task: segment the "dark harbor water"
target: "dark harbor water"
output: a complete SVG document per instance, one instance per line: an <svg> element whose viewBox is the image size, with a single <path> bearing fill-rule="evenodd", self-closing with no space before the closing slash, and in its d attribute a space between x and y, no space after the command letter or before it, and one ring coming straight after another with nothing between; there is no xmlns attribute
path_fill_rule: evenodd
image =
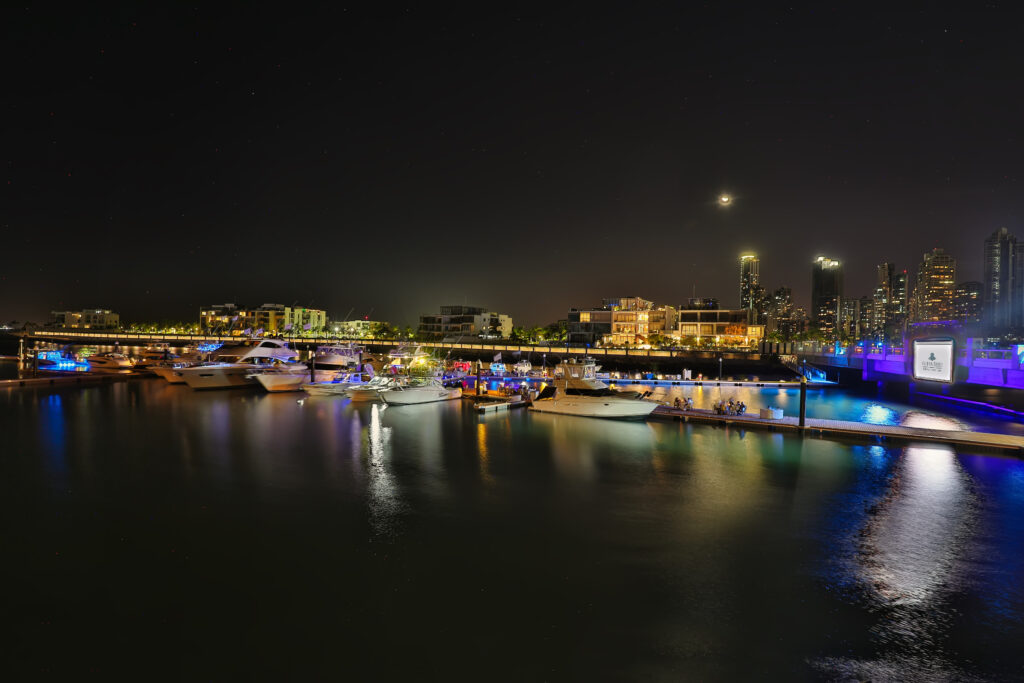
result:
<svg viewBox="0 0 1024 683"><path fill-rule="evenodd" d="M479 417L458 402L398 407L250 392L195 392L154 379L67 390L0 389L0 485L4 547L2 608L7 627L0 649L9 680L93 677L188 680L827 680L1019 680L1024 668L1024 461L926 446L895 449L675 423L624 423L517 412Z"/></svg>

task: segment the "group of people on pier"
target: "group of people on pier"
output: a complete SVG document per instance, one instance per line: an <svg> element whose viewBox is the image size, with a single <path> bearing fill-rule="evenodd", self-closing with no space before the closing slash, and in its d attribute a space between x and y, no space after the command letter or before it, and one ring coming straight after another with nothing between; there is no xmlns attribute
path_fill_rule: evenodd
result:
<svg viewBox="0 0 1024 683"><path fill-rule="evenodd" d="M715 414L726 415L741 415L745 413L747 408L746 404L742 401L734 401L731 397L727 402L723 400L717 401L713 406L713 410Z"/></svg>

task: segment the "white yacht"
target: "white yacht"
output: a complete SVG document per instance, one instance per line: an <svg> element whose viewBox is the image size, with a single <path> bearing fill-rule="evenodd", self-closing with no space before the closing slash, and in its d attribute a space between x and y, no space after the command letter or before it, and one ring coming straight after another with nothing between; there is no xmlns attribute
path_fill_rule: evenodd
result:
<svg viewBox="0 0 1024 683"><path fill-rule="evenodd" d="M533 369L532 363L527 360L519 360L513 367L515 375L521 377L527 377Z"/></svg>
<svg viewBox="0 0 1024 683"><path fill-rule="evenodd" d="M181 368L176 371L192 389L230 388L257 384L256 375L273 367L277 364L292 362L298 360L298 354L283 341L274 339L264 339L251 344L224 346L214 352L212 362L185 368Z"/></svg>
<svg viewBox="0 0 1024 683"><path fill-rule="evenodd" d="M172 384L184 384L185 380L180 371L185 368L192 367L197 364L189 361L173 361L169 363L150 366L149 370L158 376Z"/></svg>
<svg viewBox="0 0 1024 683"><path fill-rule="evenodd" d="M92 355L86 359L91 371L113 371L117 372L131 370L134 364L132 360L127 356L121 353L104 353Z"/></svg>
<svg viewBox="0 0 1024 683"><path fill-rule="evenodd" d="M354 372L338 374L330 381L307 382L302 384L301 388L310 395L327 396L346 396L350 389L367 384L362 373ZM369 378L373 377L372 368L367 365Z"/></svg>
<svg viewBox="0 0 1024 683"><path fill-rule="evenodd" d="M589 392L608 392L621 398L636 398L641 396L640 392L634 391L623 391L611 388L597 377L597 372L600 368L591 357L585 357L579 360L571 359L556 366L554 373L555 379L566 382L565 390L570 393L585 394Z"/></svg>
<svg viewBox="0 0 1024 683"><path fill-rule="evenodd" d="M342 370L355 368L359 365L361 356L364 351L363 347L351 344L345 345L324 345L317 347L314 356L314 364L316 368L330 370Z"/></svg>
<svg viewBox="0 0 1024 683"><path fill-rule="evenodd" d="M382 374L374 377L367 382L349 388L347 394L353 402L371 401L379 399L383 393L403 383L407 379L402 376L391 376Z"/></svg>
<svg viewBox="0 0 1024 683"><path fill-rule="evenodd" d="M462 389L458 387L454 388L445 387L439 380L433 378L413 380L406 384L394 386L380 394L385 403L389 405L402 405L417 404L456 399L462 397Z"/></svg>
<svg viewBox="0 0 1024 683"><path fill-rule="evenodd" d="M619 393L609 389L577 389L567 388L567 381L561 381L559 387L546 386L532 403L529 409L540 412L592 417L623 419L644 419L659 406L657 402L635 397L622 397Z"/></svg>
<svg viewBox="0 0 1024 683"><path fill-rule="evenodd" d="M260 385L267 391L273 393L281 392L298 391L302 390L302 386L309 378L309 369L304 363L286 363L284 364L276 364L272 367L262 371L254 373L253 376Z"/></svg>

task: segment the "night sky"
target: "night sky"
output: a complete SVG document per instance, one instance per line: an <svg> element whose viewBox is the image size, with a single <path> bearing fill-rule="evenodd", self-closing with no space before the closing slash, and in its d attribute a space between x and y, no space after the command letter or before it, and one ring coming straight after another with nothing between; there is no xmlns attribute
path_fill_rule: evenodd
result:
<svg viewBox="0 0 1024 683"><path fill-rule="evenodd" d="M595 14L593 5L531 14L480 7L470 11L329 9L304 15L290 3L157 9L137 7L92 14L49 3L5 9L0 26L3 59L0 319L45 319L50 309L109 306L128 320L195 319L201 303L299 303L327 309L331 317L364 316L406 323L446 302L481 305L512 314L518 323L545 324L605 296L638 295L676 305L693 292L738 304L738 254L747 249L760 254L762 285L791 285L799 304L808 305L813 256L824 254L844 261L848 296L869 294L878 261L915 269L923 252L940 245L959 258L958 280L981 279L982 239L1002 225L1024 237L1024 102L1021 18L1011 5L972 3L970 12L864 12L861 5L796 9L714 3L669 13L624 6L621 13ZM724 191L737 198L727 211L714 201Z"/></svg>

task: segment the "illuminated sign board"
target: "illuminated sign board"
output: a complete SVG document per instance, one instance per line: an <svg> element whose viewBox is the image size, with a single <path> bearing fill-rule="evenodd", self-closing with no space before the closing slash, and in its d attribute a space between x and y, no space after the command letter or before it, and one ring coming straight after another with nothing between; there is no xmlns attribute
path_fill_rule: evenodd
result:
<svg viewBox="0 0 1024 683"><path fill-rule="evenodd" d="M952 383L955 365L954 346L953 340L914 340L913 345L913 379Z"/></svg>

